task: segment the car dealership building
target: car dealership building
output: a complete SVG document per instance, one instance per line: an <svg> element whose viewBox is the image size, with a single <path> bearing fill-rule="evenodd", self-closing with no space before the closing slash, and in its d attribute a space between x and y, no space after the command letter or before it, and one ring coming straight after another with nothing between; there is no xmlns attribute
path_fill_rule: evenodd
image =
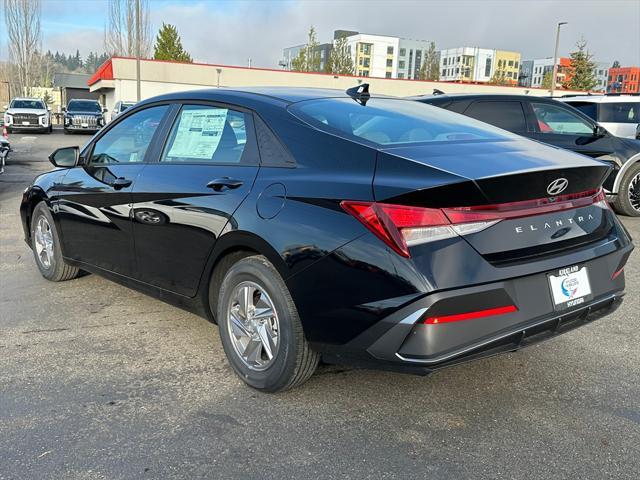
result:
<svg viewBox="0 0 640 480"><path fill-rule="evenodd" d="M403 97L415 95L431 94L436 89L449 93L489 93L526 94L538 96L548 96L548 90L534 88L468 84L452 82L441 82L365 77L319 73L309 73L270 69L196 63L183 63L154 60L140 60L140 86L142 99L170 92L217 87L235 88L240 87L271 86L330 88L343 90L363 82L369 83L371 93ZM100 95L101 103L111 110L117 101L135 101L137 96L136 63L135 58L113 57L103 64L88 80L89 90ZM576 93L584 93L563 90L563 94Z"/></svg>

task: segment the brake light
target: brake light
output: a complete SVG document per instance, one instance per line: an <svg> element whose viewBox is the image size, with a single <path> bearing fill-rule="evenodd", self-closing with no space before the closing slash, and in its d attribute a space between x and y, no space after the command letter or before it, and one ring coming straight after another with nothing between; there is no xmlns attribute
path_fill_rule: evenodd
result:
<svg viewBox="0 0 640 480"><path fill-rule="evenodd" d="M476 232L496 223L498 221L468 223L464 225L452 225L442 209L423 208L371 202L343 201L341 205L343 209L352 215L396 252L405 257L410 257L408 247L428 242L445 239Z"/></svg>
<svg viewBox="0 0 640 480"><path fill-rule="evenodd" d="M512 313L518 311L517 307L513 305L506 306L482 310L450 315L429 317L422 322L425 324L437 324L461 321L469 320Z"/></svg>
<svg viewBox="0 0 640 480"><path fill-rule="evenodd" d="M342 201L341 205L344 210L352 215L396 252L405 257L410 257L409 247L424 243L477 233L503 220L531 216L583 207L596 204L602 208L609 208L603 189L589 191L556 197L498 204L438 209L407 206L374 202Z"/></svg>

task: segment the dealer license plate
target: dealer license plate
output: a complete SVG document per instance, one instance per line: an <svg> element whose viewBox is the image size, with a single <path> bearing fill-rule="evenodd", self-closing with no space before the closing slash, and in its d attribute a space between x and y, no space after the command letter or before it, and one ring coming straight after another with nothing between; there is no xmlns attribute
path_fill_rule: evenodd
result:
<svg viewBox="0 0 640 480"><path fill-rule="evenodd" d="M593 297L590 285L587 267L572 266L572 267L563 268L556 272L548 274L549 283L554 303L555 310L563 310L581 305Z"/></svg>

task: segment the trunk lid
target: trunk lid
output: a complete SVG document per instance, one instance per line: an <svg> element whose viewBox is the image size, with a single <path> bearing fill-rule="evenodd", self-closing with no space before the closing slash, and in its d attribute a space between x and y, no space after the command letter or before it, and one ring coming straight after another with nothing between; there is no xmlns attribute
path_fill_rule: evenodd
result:
<svg viewBox="0 0 640 480"><path fill-rule="evenodd" d="M605 202L599 199L589 202L606 178L610 169L608 165L577 154L523 139L502 141L456 142L390 148L380 151L374 181L374 195L377 202L443 209L455 213L461 207L474 207L472 211L487 216L507 210L511 212L484 230L463 236L473 247L489 261L497 263L516 261L539 255L546 255L603 238L613 228L613 217ZM592 193L573 204L571 198L584 192ZM546 209L531 208L546 204Z"/></svg>

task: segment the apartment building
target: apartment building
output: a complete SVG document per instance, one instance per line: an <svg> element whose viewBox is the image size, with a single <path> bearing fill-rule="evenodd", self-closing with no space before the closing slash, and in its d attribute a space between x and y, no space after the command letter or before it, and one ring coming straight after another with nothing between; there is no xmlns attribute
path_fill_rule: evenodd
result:
<svg viewBox="0 0 640 480"><path fill-rule="evenodd" d="M622 67L618 68L610 68L608 71L608 81L606 90L610 93L640 93L640 67Z"/></svg>
<svg viewBox="0 0 640 480"><path fill-rule="evenodd" d="M553 58L548 58L522 61L519 74L518 86L526 87L543 88L544 77L548 74L552 74L553 68ZM563 88L571 79L571 59L567 57L561 57L557 60L558 70L557 68L556 88ZM597 82L592 91L606 91L608 66L607 62L597 62L593 72Z"/></svg>
<svg viewBox="0 0 640 480"><path fill-rule="evenodd" d="M495 69L492 78L496 78L498 77L504 80L511 85L517 85L518 81L520 62L521 64L521 54L518 52L499 50L495 50Z"/></svg>
<svg viewBox="0 0 640 480"><path fill-rule="evenodd" d="M442 50L439 52L440 58L440 81L450 81L473 82L485 83L490 81L495 71L496 50L476 47L460 47Z"/></svg>
<svg viewBox="0 0 640 480"><path fill-rule="evenodd" d="M605 62L597 62L594 69L594 73L597 83L597 85L592 89L595 91L602 92L606 92L606 88L608 83L608 78L609 64Z"/></svg>
<svg viewBox="0 0 640 480"><path fill-rule="evenodd" d="M354 75L368 77L411 79L418 78L420 70L424 62L429 47L430 41L409 39L391 36L370 34L344 30L335 30L334 35L334 41L341 37L347 37L347 47L351 53L354 63ZM301 49L305 48L304 44L283 49L283 59L279 65L286 69L291 71L293 59L297 57ZM321 59L321 69L323 72L330 54L332 42L318 46Z"/></svg>

